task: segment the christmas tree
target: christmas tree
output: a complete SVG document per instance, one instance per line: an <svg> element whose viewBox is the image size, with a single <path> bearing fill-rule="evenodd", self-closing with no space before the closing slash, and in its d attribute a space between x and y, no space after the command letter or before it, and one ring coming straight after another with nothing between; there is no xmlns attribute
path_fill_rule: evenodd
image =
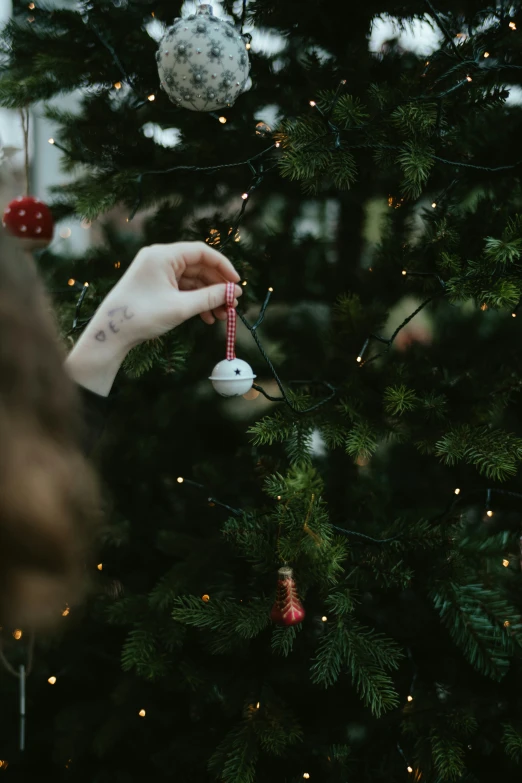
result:
<svg viewBox="0 0 522 783"><path fill-rule="evenodd" d="M99 0L58 8L38 2L20 3L2 35L1 106L20 110L34 104L58 126L46 155L60 155L72 180L51 194L54 219L83 219L99 237L80 258L43 250L38 257L65 338L73 338L143 244L201 239L224 252L243 276L237 350L258 376L246 399L222 399L207 380L215 363L224 357L225 330L195 322L131 352L115 392L107 428L95 454L106 497L98 558L87 565L95 588L85 607L65 607L60 639L38 641L27 689L27 750L18 753L16 680L3 671L0 752L8 775L95 782L169 781L372 783L515 780L522 755L521 494L519 480L522 457L520 327L522 284L521 152L522 3L432 2L337 4L225 1L215 14L232 22L251 63L251 83L231 106L194 112L169 100L178 73L161 89L155 52L168 27L197 10L161 0ZM25 641L4 630L7 657L14 667L26 657ZM76 109L56 108L55 96L80 90ZM191 70L193 102L201 71Z"/></svg>

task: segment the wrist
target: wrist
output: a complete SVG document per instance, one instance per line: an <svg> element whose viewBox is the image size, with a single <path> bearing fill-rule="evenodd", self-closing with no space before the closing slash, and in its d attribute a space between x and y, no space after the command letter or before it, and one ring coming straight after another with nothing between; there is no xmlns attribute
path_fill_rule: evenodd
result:
<svg viewBox="0 0 522 783"><path fill-rule="evenodd" d="M117 326L113 322L116 332L111 329L106 314L102 313L100 308L95 314L85 329L80 338L67 357L65 365L70 377L78 384L102 396L108 396L112 387L114 380L127 354L132 346L123 339Z"/></svg>

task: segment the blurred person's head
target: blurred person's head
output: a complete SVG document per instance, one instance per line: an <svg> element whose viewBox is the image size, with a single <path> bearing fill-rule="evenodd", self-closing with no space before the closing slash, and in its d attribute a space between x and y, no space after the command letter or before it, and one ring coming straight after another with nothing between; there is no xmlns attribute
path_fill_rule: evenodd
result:
<svg viewBox="0 0 522 783"><path fill-rule="evenodd" d="M81 596L84 577L83 555L96 512L98 499L96 485L79 447L80 423L76 390L63 369L64 357L53 322L50 305L45 296L32 257L3 240L0 244L0 624L14 624L33 629L52 627L65 603L72 603Z"/></svg>

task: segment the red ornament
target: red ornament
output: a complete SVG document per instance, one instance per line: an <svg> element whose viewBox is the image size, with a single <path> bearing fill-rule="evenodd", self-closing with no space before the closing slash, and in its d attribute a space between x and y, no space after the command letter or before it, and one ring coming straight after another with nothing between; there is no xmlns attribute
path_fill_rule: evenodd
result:
<svg viewBox="0 0 522 783"><path fill-rule="evenodd" d="M8 233L20 240L25 250L31 250L48 246L53 239L54 223L52 215L46 204L37 198L30 196L16 198L9 203L4 212L2 225Z"/></svg>
<svg viewBox="0 0 522 783"><path fill-rule="evenodd" d="M271 611L270 617L273 622L279 625L286 626L291 626L302 622L305 616L305 610L299 598L293 576L293 572L291 568L286 566L279 569L278 574L278 578L276 599Z"/></svg>

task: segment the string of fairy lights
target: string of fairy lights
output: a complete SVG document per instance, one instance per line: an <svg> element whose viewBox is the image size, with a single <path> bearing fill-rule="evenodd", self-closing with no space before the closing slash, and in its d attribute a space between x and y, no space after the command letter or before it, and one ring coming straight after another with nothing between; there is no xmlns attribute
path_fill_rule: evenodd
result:
<svg viewBox="0 0 522 783"><path fill-rule="evenodd" d="M142 184L145 177L167 175L181 170L202 173L214 172L233 167L248 167L252 176L249 186L241 195L242 202L241 207L226 238L218 244L217 250L221 250L236 236L246 210L247 203L253 191L261 185L266 174L278 167L278 160L266 167L262 159L282 144L278 139L267 148L242 161L202 167L194 165L179 165L165 169L146 171L136 175L137 197L128 219L132 221L142 202ZM401 150L401 146L377 144L348 144L341 142L342 131L332 120L332 114L346 81L342 79L339 83L331 103L324 111L315 99L308 102L320 115L326 124L326 135L333 135L335 148L374 148ZM371 339L385 344L388 351L399 333L421 310L433 301L434 297L429 297L399 325L391 337L386 338L373 334L369 335L357 357L357 362L362 366L369 364L380 356L382 351L364 360L364 355ZM474 65L483 67L483 63L479 63L480 55L474 60L465 60L443 21L430 0L425 0L430 13L441 30L460 65ZM438 162L456 167L495 172L512 169L522 164L522 160L500 166L485 166L465 161L449 160L433 153L431 157ZM133 86L114 48L104 38L98 30L94 30L108 51L126 82ZM412 100L440 100L455 89L473 80L468 73L465 78L447 90L436 95L430 94L418 96ZM79 306L76 310L72 333L86 324L89 320L79 321L79 313L86 294L83 290ZM51 138L49 142L57 147L72 159L86 163L93 162L74 154ZM433 202L431 207L436 208L458 180L454 179ZM277 377L276 379L283 396L274 400L288 403L288 399ZM502 69L507 64L497 63L488 65L490 70ZM243 318L246 328L250 328L257 345L256 326L248 327ZM301 147L314 144L322 138L322 134ZM436 80L440 81L454 70L454 66ZM243 1L242 28L245 20L246 7ZM336 394L331 387L331 394L321 404L330 400ZM259 348L266 361L271 364L259 343ZM516 25L511 19L509 26L511 30L516 30ZM226 124L226 116L219 116L219 122ZM155 94L149 94L147 100L155 101ZM490 58L490 51L482 52L483 57ZM121 89L121 82L115 82L115 89ZM403 271L403 275L423 274ZM517 306L511 315L516 318ZM262 389L257 389L270 398ZM367 122L360 129L367 127Z"/></svg>
<svg viewBox="0 0 522 783"><path fill-rule="evenodd" d="M181 170L199 173L210 173L234 167L246 167L251 175L250 183L241 195L242 203L228 235L218 247L220 251L235 237L245 214L251 194L262 184L267 174L279 167L279 160L271 161L267 167L263 161L282 145L279 140L246 160L212 166L176 166L158 171L145 171L136 176L137 197L127 220L132 220L141 206L143 197L142 186L145 177L171 174ZM258 338L257 329L262 324L273 289L269 288L257 319L252 326L240 312L239 317L250 332L260 352L268 365L281 393L280 397L272 397L260 386L254 383L254 388L270 401L283 402L297 414L310 413L333 399L337 390L326 381L293 381L294 385L321 386L329 392L322 400L304 409L299 409L289 397L273 365ZM424 0L430 14L443 34L458 64L436 79L437 84L458 68L495 70L518 69L522 66L506 63L483 63L492 55L488 50L478 54L476 59L465 59L442 18L429 0ZM343 140L343 131L332 122L332 113L346 80L342 80L329 107L325 110L313 99L308 103L324 120L326 127L325 133L310 142L314 144L322 138L331 136L335 148L356 149L383 149L398 150L403 148L394 145L346 144ZM441 521L451 515L458 505L485 492L484 506L487 518L493 517L492 497L497 494L522 500L522 494L493 488L465 492L455 487L454 497L443 512L432 521ZM381 353L365 358L369 344L373 340L385 345L388 351L398 334L419 312L436 298L445 295L445 283L436 275L430 276L437 277L442 289L440 293L425 300L400 324L389 338L370 333L357 357L360 366L365 366L379 357ZM89 20L89 25L102 45L107 49L119 71L121 80L114 83L114 89L121 90L123 80L134 90L134 85L117 53L93 22ZM522 159L510 164L492 167L461 161L454 161L432 154L433 160L448 166L494 172L517 169L522 163ZM73 290L81 289L76 305L71 333L83 328L90 319L80 319L89 284L70 280L69 284ZM25 683L25 676L30 673L34 644L31 637L24 677L12 667L5 657L0 637L0 660L5 668ZM382 539L376 539L356 531L333 526L336 531L369 544L384 544L397 540L398 536ZM468 73L458 83L435 95L419 96L416 100L440 100L470 83L473 77ZM206 494L210 506L217 506L235 515L246 513ZM95 163L84 156L77 156L54 140L48 140L73 160L83 163ZM417 775L419 770L415 770L398 742L397 751L405 765L407 773ZM458 180L454 179L431 204L434 209L445 199ZM177 483L191 485L206 492L204 485L179 476ZM414 702L414 690L417 673L415 669L406 704ZM137 104L136 108L155 101L156 95L152 92ZM22 629L16 629L11 633L15 641L20 641L24 635ZM402 276L428 275L432 274L402 270ZM58 677L54 674L46 678L50 686L57 685ZM140 708L136 714L143 719L148 714L145 708ZM64 618L70 614L70 608L67 604L61 613ZM247 0L243 0L242 28L245 18ZM513 32L517 29L515 21L510 19L508 26ZM224 126L228 119L222 114L216 118ZM511 560L505 557L501 562L504 567L510 567ZM504 23L504 7L502 3L499 20ZM304 770L302 778L309 781L311 774ZM201 601L208 603L211 596L204 594ZM103 571L103 562L96 565L98 571ZM30 2L28 8L34 11L36 3ZM259 710L262 704L258 701L253 709ZM0 761L0 769L7 765L7 761ZM24 702L22 725L25 718L25 691ZM324 614L320 620L327 623L328 617ZM511 315L515 318L518 304Z"/></svg>
<svg viewBox="0 0 522 783"><path fill-rule="evenodd" d="M17 671L6 658L3 648L3 639L0 633L0 662L8 672L19 679L20 685L20 751L25 749L25 679L31 672L33 665L35 638L30 633L26 664L21 664ZM465 493L458 487L453 490L455 496L443 512L430 521L439 522L451 515L457 505L483 494L487 518L491 519L494 514L492 507L492 497L496 495L522 500L522 493L494 488L474 490ZM209 506L217 506L236 516L244 516L246 511L232 506L209 494L204 484L179 476L177 480L178 485L186 484L204 492ZM342 534L360 539L369 544L388 544L401 538L402 534L384 539L376 539L356 530L350 530L333 525L333 529ZM415 683L417 675L417 669L409 650L409 655L413 668L413 677L406 700L406 705L411 705L414 700ZM21 641L24 635L22 629L17 628L12 631L12 636L15 641ZM52 674L46 680L52 687L58 683L58 675ZM61 612L63 618L70 616L71 607L66 603ZM516 562L517 568L522 568L522 536L520 542L520 556ZM512 560L506 556L502 561L502 566L507 568L512 565ZM140 718L145 718L147 714L146 708L141 708L136 712ZM201 596L203 603L210 603L211 597L206 593ZM403 749L397 743L397 749L403 759L407 761ZM96 565L97 571L102 572L105 565L101 562ZM414 773L414 769L408 761L407 772ZM326 624L329 618L324 614L320 620ZM258 711L262 705L258 701L254 709ZM303 778L310 779L310 773L303 773ZM509 627L510 623L507 619L504 624L505 629ZM308 527L309 513L303 527ZM278 496L277 501L281 501L282 497ZM0 765L9 763L0 761Z"/></svg>
<svg viewBox="0 0 522 783"><path fill-rule="evenodd" d="M495 514L491 506L493 495L509 497L522 500L522 493L492 488L471 491L463 493L461 488L454 488L455 496L442 513L430 520L432 522L440 522L448 517L455 509L458 504L475 497L485 494L484 503L487 518L491 519ZM238 517L247 515L244 510L230 505L219 500L214 495L208 495L208 491L204 484L180 476L176 479L178 484L190 486L202 491L207 495L206 501L210 507L219 507ZM414 706L414 698L418 669L413 657L412 649L408 648L407 653L413 671L411 681L404 705L398 708L402 714L407 708L410 713ZM387 544L402 538L402 534L384 539L376 539L354 530L349 530L332 525L332 529L345 535L359 537L369 544ZM420 769L412 765L398 741L395 746L406 767L406 772L416 780L420 780L422 776ZM314 498L313 493L309 510L303 525L304 530L315 536L309 527L310 513ZM522 569L522 535L520 541L520 555L516 563L517 569ZM513 562L505 556L502 560L502 566L508 568ZM210 594L206 593L201 596L202 603L209 603L211 599ZM252 705L252 715L260 709L261 704L258 700L256 706ZM310 779L310 773L306 772L301 774L304 780ZM504 629L509 629L510 621L506 619L503 624ZM326 624L329 619L327 615L323 615L320 620ZM277 496L277 502L281 501L283 497ZM468 744L468 750L473 747Z"/></svg>
<svg viewBox="0 0 522 783"><path fill-rule="evenodd" d="M253 177L248 189L242 193L243 202L237 219L237 226L240 223L246 208L245 202L253 191L260 185L266 173L277 166L277 162L266 170L261 165L257 171L253 166L254 162L281 144L277 141L274 145L244 161L228 164L218 164L214 166L199 167L195 166L177 166L159 171L147 171L136 175L136 182L138 193L135 204L128 219L132 220L142 202L142 184L144 177L151 175L163 175L182 170L201 172L218 171L223 168L248 165L252 171ZM365 148L401 150L400 146L377 144L341 144L341 130L331 121L331 114L336 102L336 96L327 111L323 111L315 100L309 100L310 106L316 108L325 121L329 132L334 135L334 147L339 148ZM449 160L433 153L431 157L435 160L446 165L492 172L513 169L522 164L522 160L501 166L485 166L465 161ZM479 56L474 60L464 60L442 20L429 0L425 0L432 15L454 51L459 61L459 65L479 65ZM122 74L122 78L134 89L132 80L128 76L115 49L105 39L95 25L94 27L96 34L109 52L115 65ZM442 93L435 95L428 93L409 100L401 101L404 103L422 100L439 101L455 89L472 81L472 77L468 74L463 80ZM94 162L86 160L83 156L78 157L57 143L53 138L49 140L72 159L85 163ZM489 70L501 70L507 67L522 67L504 63L489 64ZM454 67L438 78L439 82L453 71ZM148 101L153 102L157 97L152 93L147 96ZM122 88L121 80L113 84L117 90ZM227 120L222 114L218 119L224 125ZM343 78L338 87L337 93L346 82ZM244 23L246 11L244 6L242 18L242 28ZM515 22L510 22L510 29L516 29ZM370 123L362 124L359 129L367 127ZM321 137L309 142L315 144ZM483 56L490 56L490 52L484 52ZM250 49L250 42L245 45ZM229 238L222 244L223 248Z"/></svg>
<svg viewBox="0 0 522 783"><path fill-rule="evenodd" d="M428 521L433 524L442 522L452 515L457 506L469 503L472 498L479 499L484 496L483 506L487 518L491 519L495 513L492 507L492 500L494 496L512 498L522 501L522 493L510 490L505 490L493 487L474 489L463 492L459 486L452 491L454 496L442 512L432 517ZM243 509L231 506L208 494L208 490L205 485L182 476L176 478L178 484L186 484L204 492L207 496L207 501L210 506L218 506L237 516L243 516L247 513ZM356 537L373 544L381 544L390 543L403 537L402 534L382 539L377 539L362 533L358 531L331 525L332 529L336 530L344 535ZM277 496L277 501L281 501L283 496Z"/></svg>

